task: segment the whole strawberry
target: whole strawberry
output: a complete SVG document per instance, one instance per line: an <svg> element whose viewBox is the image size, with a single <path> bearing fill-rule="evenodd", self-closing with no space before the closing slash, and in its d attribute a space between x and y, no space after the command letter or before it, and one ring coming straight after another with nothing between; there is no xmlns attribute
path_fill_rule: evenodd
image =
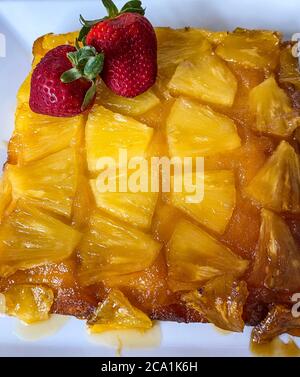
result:
<svg viewBox="0 0 300 377"><path fill-rule="evenodd" d="M112 91L121 96L128 97L134 97L146 91L155 83L157 75L157 41L155 32L151 24L144 16L144 10L141 6L141 1L134 0L129 2L119 11L111 0L101 0L108 11L109 16L101 20L91 21L85 21L81 16L81 21L84 25L81 31L79 39L84 41L88 45L94 46L98 52L103 52L105 57L104 67L101 76L103 80Z"/></svg>
<svg viewBox="0 0 300 377"><path fill-rule="evenodd" d="M59 117L69 117L74 116L82 112L91 106L95 97L96 89L95 81L101 70L103 65L103 55L97 53L93 47L76 48L68 45L62 45L48 52L34 70L31 79L31 87L29 104L32 111L41 114Z"/></svg>

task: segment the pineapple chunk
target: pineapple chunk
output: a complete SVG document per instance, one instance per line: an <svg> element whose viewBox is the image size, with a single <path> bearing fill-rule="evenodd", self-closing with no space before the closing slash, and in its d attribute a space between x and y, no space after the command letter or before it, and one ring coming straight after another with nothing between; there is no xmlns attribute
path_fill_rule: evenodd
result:
<svg viewBox="0 0 300 377"><path fill-rule="evenodd" d="M186 157L207 156L214 155L219 153L233 150L241 146L241 141L238 135L236 127L233 121L229 118L214 111L208 107L187 99L178 98L172 108L171 112L167 120L167 136L170 154L171 156Z"/></svg>
<svg viewBox="0 0 300 377"><path fill-rule="evenodd" d="M153 264L158 255L161 245L152 239L150 235L144 233L139 230L127 226L122 223L104 216L100 212L96 212L91 216L89 231L86 233L80 246L80 256L81 260L80 273L82 284L86 286L94 284L110 277L141 271Z"/></svg>
<svg viewBox="0 0 300 377"><path fill-rule="evenodd" d="M295 134L295 139L300 146L300 128L297 128Z"/></svg>
<svg viewBox="0 0 300 377"><path fill-rule="evenodd" d="M44 36L42 36L37 39L37 41L36 39L33 45L32 52L33 56L32 67L33 68L37 65L47 52L43 47L43 42Z"/></svg>
<svg viewBox="0 0 300 377"><path fill-rule="evenodd" d="M224 330L238 332L242 332L245 324L242 317L244 305L248 295L247 284L243 281L237 282L232 275L223 275L213 279L206 283L201 292L197 291L193 291L183 295L182 297L187 306L201 313L211 323Z"/></svg>
<svg viewBox="0 0 300 377"><path fill-rule="evenodd" d="M216 55L210 53L206 53L193 59L183 61L178 66L171 80L168 85L168 88L173 95L186 95L209 103L232 107L237 89L237 81L234 75L222 60Z"/></svg>
<svg viewBox="0 0 300 377"><path fill-rule="evenodd" d="M216 45L220 44L226 38L229 33L226 31L213 31L205 29L197 29L211 44Z"/></svg>
<svg viewBox="0 0 300 377"><path fill-rule="evenodd" d="M44 55L43 42L43 40L45 36L41 36L35 40L33 44L32 53L34 57L38 55Z"/></svg>
<svg viewBox="0 0 300 377"><path fill-rule="evenodd" d="M92 180L90 181L97 207L101 209L105 212L125 222L143 229L148 230L151 226L152 219L158 197L158 193L152 192L150 190L147 192L136 192L138 193L130 192L100 192L97 188L97 180Z"/></svg>
<svg viewBox="0 0 300 377"><path fill-rule="evenodd" d="M280 53L280 64L279 79L280 83L286 83L294 85L296 89L300 90L300 75L298 59L292 55L292 46L288 45L288 46L282 49Z"/></svg>
<svg viewBox="0 0 300 377"><path fill-rule="evenodd" d="M276 212L283 212L300 213L300 166L299 157L290 144L285 141L282 141L273 154L267 161L250 183L246 190L248 194L265 208L273 210Z"/></svg>
<svg viewBox="0 0 300 377"><path fill-rule="evenodd" d="M8 178L7 174L4 174L0 180L0 223L1 223L6 210L11 202L12 198L12 190L11 183Z"/></svg>
<svg viewBox="0 0 300 377"><path fill-rule="evenodd" d="M18 318L25 323L30 324L49 319L49 315L54 299L54 295L51 289L43 286L35 285L31 285L18 285L12 286L9 290L5 292L6 313L9 315L14 316Z"/></svg>
<svg viewBox="0 0 300 377"><path fill-rule="evenodd" d="M85 228L89 221L90 214L94 205L94 200L90 185L89 180L85 175L79 173L78 182L78 188L76 194L74 198L73 207L72 220L72 224L76 229L80 229Z"/></svg>
<svg viewBox="0 0 300 377"><path fill-rule="evenodd" d="M120 276L110 277L102 283L104 283L105 287L121 289L125 294L128 293L131 297L134 295L139 303L141 308L150 313L154 306L165 305L166 302L171 293L168 288L166 279L167 275L167 269L164 252L161 252L155 262L148 268L142 271L130 274Z"/></svg>
<svg viewBox="0 0 300 377"><path fill-rule="evenodd" d="M299 336L300 320L299 316L295 316L292 309L284 305L273 304L270 309L267 315L258 325L253 328L251 336L252 345L265 345L269 355L270 350L275 350L279 353L277 355L282 357L285 351L285 356L295 355L299 356L299 347L292 339L287 343L282 342L278 337L283 334L286 333L293 335ZM260 352L261 355L261 349L257 348ZM280 348L278 345L279 341ZM276 347L273 346L275 343Z"/></svg>
<svg viewBox="0 0 300 377"><path fill-rule="evenodd" d="M162 93L166 93L166 86L174 73L178 64L185 60L189 60L193 57L201 56L205 51L211 51L212 47L201 31L197 29L180 29L176 30L168 28L157 28L156 33L158 41L158 77L156 82L158 87Z"/></svg>
<svg viewBox="0 0 300 377"><path fill-rule="evenodd" d="M9 161L15 161L17 159L20 164L24 164L45 157L68 147L78 145L83 131L84 123L84 116L78 116L70 118L63 118L53 117L37 114L30 110L28 104L21 107L16 115L15 146L11 151L11 153L16 153L18 156L9 156Z"/></svg>
<svg viewBox="0 0 300 377"><path fill-rule="evenodd" d="M171 192L171 203L176 207L201 224L215 232L221 234L223 234L232 216L235 207L236 199L235 181L233 172L228 170L217 170L215 171L206 171L204 174L204 195L203 200L198 203L193 202L194 198L189 196L192 191L193 193L194 186L189 186L185 187L186 191L182 190L182 192ZM189 182L195 182L196 180L195 174L185 174L185 179Z"/></svg>
<svg viewBox="0 0 300 377"><path fill-rule="evenodd" d="M276 33L269 31L238 29L226 37L217 48L216 52L220 57L229 62L237 63L249 68L262 69L269 71L275 69L278 63L280 40Z"/></svg>
<svg viewBox="0 0 300 377"><path fill-rule="evenodd" d="M248 261L244 260L235 254L229 249L200 228L185 220L181 220L177 225L170 241L167 254L168 272L168 280L170 287L174 291L198 289L207 281L215 277L225 274L231 274L236 278L244 274L248 266Z"/></svg>
<svg viewBox="0 0 300 377"><path fill-rule="evenodd" d="M5 277L10 275L19 270L29 269L36 266L53 262L58 262L67 258L71 255L81 238L81 234L62 222L46 214L41 212L32 205L29 205L19 198L14 209L4 220L0 226L0 276Z"/></svg>
<svg viewBox="0 0 300 377"><path fill-rule="evenodd" d="M299 290L300 286L300 258L298 245L296 243L287 224L279 216L268 210L263 209L261 214L262 220L258 248L255 253L255 261L250 280L257 284L262 282L267 287L271 289L279 289L293 291Z"/></svg>
<svg viewBox="0 0 300 377"><path fill-rule="evenodd" d="M291 106L289 98L276 82L273 76L270 77L250 91L249 98L249 103L250 111L255 114L256 120L253 124L253 129L260 132L282 137L289 137L300 124L300 117L296 115Z"/></svg>
<svg viewBox="0 0 300 377"><path fill-rule="evenodd" d="M138 116L143 114L160 104L160 100L154 93L151 89L144 93L140 95L133 98L128 98L117 95L107 88L103 82L100 82L97 89L97 93L96 104L100 104L109 109L125 115L133 116Z"/></svg>
<svg viewBox="0 0 300 377"><path fill-rule="evenodd" d="M19 89L18 93L17 94L17 98L18 106L22 105L22 104L30 102L29 101L30 93L31 75L32 75L30 72L26 78Z"/></svg>
<svg viewBox="0 0 300 377"><path fill-rule="evenodd" d="M211 45L203 35L200 29L181 29L161 28L157 28L156 33L158 41L158 63L159 71L167 76L171 77L173 74L177 65L181 62L195 56L200 56L203 52L210 51L212 49Z"/></svg>
<svg viewBox="0 0 300 377"><path fill-rule="evenodd" d="M100 333L105 331L114 330L134 329L143 330L147 330L152 327L152 323L149 317L140 310L132 305L119 289L111 289L108 295L104 301L100 303L94 315L88 322L89 330L93 333Z"/></svg>
<svg viewBox="0 0 300 377"><path fill-rule="evenodd" d="M68 148L50 155L40 160L32 162L25 166L21 167L14 165L7 165L6 170L9 178L12 184L12 194L14 199L23 198L33 204L56 213L67 217L71 217L74 196L76 192L78 183L78 174L77 157L74 148Z"/></svg>
<svg viewBox="0 0 300 377"><path fill-rule="evenodd" d="M153 129L133 119L110 111L101 106L98 105L93 107L89 115L86 127L86 143L88 167L91 172L95 172L99 170L98 161L99 159L109 157L116 161L119 159L119 149L127 149L128 159L135 157L144 157L153 135Z"/></svg>
<svg viewBox="0 0 300 377"><path fill-rule="evenodd" d="M44 52L45 53L61 45L65 45L66 44L71 45L75 45L75 41L78 36L79 32L77 31L73 31L75 32L71 32L63 34L56 34L50 33L43 36L41 41L41 45Z"/></svg>
<svg viewBox="0 0 300 377"><path fill-rule="evenodd" d="M177 222L182 216L181 212L172 205L161 202L157 206L153 219L152 228L152 232L157 240L166 244L170 239L174 231Z"/></svg>

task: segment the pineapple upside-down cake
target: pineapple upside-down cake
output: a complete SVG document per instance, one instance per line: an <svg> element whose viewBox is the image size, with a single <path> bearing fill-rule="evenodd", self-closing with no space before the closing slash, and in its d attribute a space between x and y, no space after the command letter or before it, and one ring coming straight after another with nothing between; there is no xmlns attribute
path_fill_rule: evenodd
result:
<svg viewBox="0 0 300 377"><path fill-rule="evenodd" d="M299 163L300 133L300 75L296 59L292 54L292 44L283 41L277 32L237 29L233 32L217 32L188 28L180 30L157 28L158 54L158 74L155 86L134 98L122 97L111 91L102 80L97 80L97 96L92 107L82 114L67 119L34 113L29 106L31 72L18 91L15 129L8 148L8 158L1 183L0 210L0 290L5 296L7 313L30 323L47 319L50 313L68 314L87 320L92 331L126 328L149 329L154 319L190 322L210 322L223 329L242 332L245 324L254 325L253 340L263 343L284 332L300 334L300 320L292 316L292 295L300 290L300 167ZM98 161L102 156L115 157L120 148L126 149L131 156L205 157L204 199L198 203L184 201L185 192L158 193L97 192ZM35 42L33 50L33 69L48 51L59 45L73 44L77 33L44 35Z"/></svg>

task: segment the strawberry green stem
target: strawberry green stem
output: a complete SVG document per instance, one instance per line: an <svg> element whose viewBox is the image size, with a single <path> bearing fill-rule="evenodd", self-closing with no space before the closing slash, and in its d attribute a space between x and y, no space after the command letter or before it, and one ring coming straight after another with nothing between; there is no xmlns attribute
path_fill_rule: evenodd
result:
<svg viewBox="0 0 300 377"><path fill-rule="evenodd" d="M114 4L112 0L102 0L102 2L108 13L108 17L111 18L112 18L116 17L119 13L119 11L115 4Z"/></svg>
<svg viewBox="0 0 300 377"><path fill-rule="evenodd" d="M71 52L66 55L74 67L65 72L61 76L61 81L67 84L75 81L79 79L84 79L91 82L92 84L86 94L82 106L83 111L89 106L95 95L96 91L96 81L101 72L103 68L104 60L104 53L98 53L94 47L90 46L79 47L78 42L76 42L77 51Z"/></svg>

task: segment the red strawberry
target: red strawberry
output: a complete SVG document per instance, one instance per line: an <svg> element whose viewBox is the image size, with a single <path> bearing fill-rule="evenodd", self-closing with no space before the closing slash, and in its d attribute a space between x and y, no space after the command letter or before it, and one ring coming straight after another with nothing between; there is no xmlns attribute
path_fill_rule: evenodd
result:
<svg viewBox="0 0 300 377"><path fill-rule="evenodd" d="M32 111L46 115L61 117L66 117L75 116L90 107L95 96L95 80L102 68L103 62L103 55L97 53L95 49L87 46L81 49L77 49L71 46L63 45L49 51L37 66L33 72L31 82L31 88L29 104Z"/></svg>
<svg viewBox="0 0 300 377"><path fill-rule="evenodd" d="M86 34L85 42L88 45L94 46L98 52L104 52L105 58L104 67L101 76L108 87L117 94L126 97L134 97L144 92L152 86L155 82L157 74L157 41L155 32L150 22L143 16L144 11L141 7L141 2L137 0L129 1L119 12L111 0L102 0L109 12L109 17L102 20L98 20L90 22L84 20L81 16L81 20L84 24L81 34L80 39Z"/></svg>

